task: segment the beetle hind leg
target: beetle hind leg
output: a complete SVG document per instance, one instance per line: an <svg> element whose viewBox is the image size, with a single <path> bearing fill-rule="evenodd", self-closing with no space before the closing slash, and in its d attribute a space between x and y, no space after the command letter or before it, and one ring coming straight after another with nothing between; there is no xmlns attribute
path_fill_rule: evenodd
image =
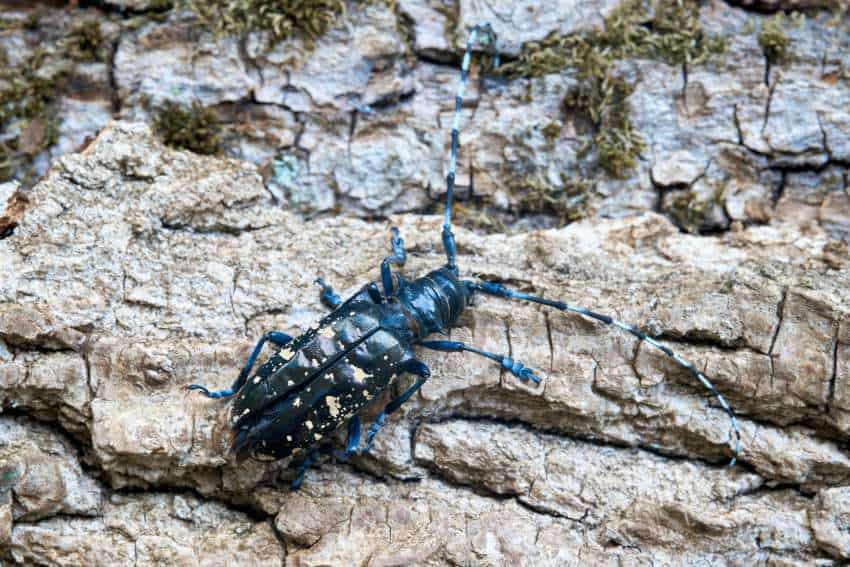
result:
<svg viewBox="0 0 850 567"><path fill-rule="evenodd" d="M397 410L415 394L428 379L430 376L430 371L428 367L420 361L412 358L407 364L405 370L410 373L419 376L415 383L399 396L386 405L370 426L367 434L366 443L361 453L366 454L370 451L376 434L384 424L387 415L391 414Z"/></svg>
<svg viewBox="0 0 850 567"><path fill-rule="evenodd" d="M241 389L248 377L262 349L266 342L271 342L279 347L283 347L290 343L293 339L290 335L279 331L272 331L265 334L257 343L242 370L237 378L229 389L215 391L211 391L205 386L198 384L190 384L187 388L191 390L199 390L208 397L214 399L223 398L231 396Z"/></svg>
<svg viewBox="0 0 850 567"><path fill-rule="evenodd" d="M291 483L289 488L293 491L298 490L302 484L307 471L312 465L316 463L320 455L318 449L310 452L308 456L300 463L297 469L295 478Z"/></svg>

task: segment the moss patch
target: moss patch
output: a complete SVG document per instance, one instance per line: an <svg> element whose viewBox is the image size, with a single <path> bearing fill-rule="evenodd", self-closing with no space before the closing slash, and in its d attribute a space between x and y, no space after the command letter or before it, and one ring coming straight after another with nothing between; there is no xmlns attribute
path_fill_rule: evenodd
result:
<svg viewBox="0 0 850 567"><path fill-rule="evenodd" d="M587 197L592 190L592 183L583 179L568 179L562 176L562 187L556 187L536 177L529 178L513 183L515 189L520 189L523 195L518 204L519 212L542 213L554 215L562 222L571 222L583 217L586 211Z"/></svg>
<svg viewBox="0 0 850 567"><path fill-rule="evenodd" d="M325 33L345 12L345 3L341 0L186 0L187 6L198 15L203 23L220 33L234 35L244 35L252 31L268 31L275 41L298 37L311 42Z"/></svg>
<svg viewBox="0 0 850 567"><path fill-rule="evenodd" d="M780 12L764 22L758 36L758 42L764 54L771 63L777 63L786 59L790 43L790 39L785 33L784 28L786 24L786 18L784 13Z"/></svg>
<svg viewBox="0 0 850 567"><path fill-rule="evenodd" d="M673 65L696 64L724 51L725 40L705 32L699 22L697 1L692 0L625 0L605 18L604 28L586 33L564 36L553 34L542 41L526 44L517 59L502 66L501 72L510 78L542 76L570 68L575 70L580 85L564 98L564 108L575 110L592 125L592 132L585 146L585 154L595 148L599 166L613 177L624 177L635 165L645 144L631 121L627 100L633 89L621 77L615 76L614 67L618 61L629 58L647 58L661 60Z"/></svg>
<svg viewBox="0 0 850 567"><path fill-rule="evenodd" d="M221 148L220 134L221 130L221 124L214 110L194 101L190 109L172 102L168 102L156 111L153 124L156 131L167 145L201 154L210 155L219 152Z"/></svg>
<svg viewBox="0 0 850 567"><path fill-rule="evenodd" d="M77 23L65 39L64 46L68 51L72 59L83 62L101 62L106 60L106 42L101 31L100 22L93 21L84 21Z"/></svg>
<svg viewBox="0 0 850 567"><path fill-rule="evenodd" d="M0 137L0 181L5 181L11 178L17 170L30 164L33 158L56 141L58 128L55 107L67 70L59 69L47 72L44 68L44 51L38 51L14 68L6 67L0 70L0 132L15 134L11 136Z"/></svg>

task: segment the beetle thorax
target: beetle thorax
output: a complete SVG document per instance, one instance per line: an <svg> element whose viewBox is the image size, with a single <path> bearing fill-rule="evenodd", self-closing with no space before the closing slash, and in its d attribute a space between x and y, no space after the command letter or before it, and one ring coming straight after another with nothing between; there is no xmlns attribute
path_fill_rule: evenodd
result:
<svg viewBox="0 0 850 567"><path fill-rule="evenodd" d="M423 338L431 334L445 331L453 327L469 302L469 293L464 283L459 280L453 272L445 268L442 268L431 272L425 276L408 283L399 291L398 297L400 302L417 322L418 326L417 338Z"/></svg>

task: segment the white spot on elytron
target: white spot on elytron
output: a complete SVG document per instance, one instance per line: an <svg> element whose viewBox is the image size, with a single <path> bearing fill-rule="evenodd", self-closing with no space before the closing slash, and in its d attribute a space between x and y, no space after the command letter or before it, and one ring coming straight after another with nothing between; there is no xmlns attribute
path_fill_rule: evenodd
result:
<svg viewBox="0 0 850 567"><path fill-rule="evenodd" d="M354 316L354 312L352 311L350 311L348 315L350 317Z"/></svg>
<svg viewBox="0 0 850 567"><path fill-rule="evenodd" d="M300 407L301 403L300 397L296 397L293 401L293 407Z"/></svg>
<svg viewBox="0 0 850 567"><path fill-rule="evenodd" d="M306 421L305 422L305 426L306 426L308 430L312 430L314 426L313 425L312 421L308 420Z"/></svg>
<svg viewBox="0 0 850 567"><path fill-rule="evenodd" d="M315 434L314 435L314 439L317 440L321 439L323 437L319 434L317 433Z"/></svg>
<svg viewBox="0 0 850 567"><path fill-rule="evenodd" d="M336 397L329 396L326 400L326 403L328 407L329 413L332 417L338 417L340 408L338 400Z"/></svg>
<svg viewBox="0 0 850 567"><path fill-rule="evenodd" d="M293 441L292 440L292 437L289 435L286 436L286 441L289 442Z"/></svg>
<svg viewBox="0 0 850 567"><path fill-rule="evenodd" d="M289 358L293 355L293 351L289 348L283 348L279 353L280 356L285 358Z"/></svg>
<svg viewBox="0 0 850 567"><path fill-rule="evenodd" d="M321 332L320 333L321 336L328 338L333 338L334 334L334 331L332 327L328 326L324 328L323 328Z"/></svg>
<svg viewBox="0 0 850 567"><path fill-rule="evenodd" d="M360 368L355 366L353 367L354 375L354 381L358 383L363 383L364 380L369 377L371 377Z"/></svg>
<svg viewBox="0 0 850 567"><path fill-rule="evenodd" d="M259 383L261 381L261 377L258 375L254 377L253 383L255 384Z"/></svg>
<svg viewBox="0 0 850 567"><path fill-rule="evenodd" d="M388 360L388 355L385 354L383 357L383 360Z"/></svg>
<svg viewBox="0 0 850 567"><path fill-rule="evenodd" d="M287 382L287 386L293 386L294 384L295 383L291 380L288 380Z"/></svg>
<svg viewBox="0 0 850 567"><path fill-rule="evenodd" d="M310 359L310 363L312 367L318 367L319 365L319 361L315 359Z"/></svg>

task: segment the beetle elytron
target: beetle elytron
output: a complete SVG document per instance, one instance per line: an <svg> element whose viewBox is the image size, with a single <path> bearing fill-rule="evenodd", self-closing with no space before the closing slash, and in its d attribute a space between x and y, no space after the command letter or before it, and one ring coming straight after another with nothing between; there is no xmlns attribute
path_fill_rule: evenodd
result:
<svg viewBox="0 0 850 567"><path fill-rule="evenodd" d="M445 266L411 282L391 271L391 265L403 266L407 257L398 229L392 228L391 253L381 264L381 287L371 282L344 303L326 282L318 278L321 301L334 310L315 327L296 339L276 330L262 336L230 390L213 391L196 384L188 386L216 399L236 395L232 405L233 451L239 459L259 454L279 459L306 451L291 487L297 488L319 453L316 448L327 443L333 433L347 421L346 457L359 451L361 436L359 412L373 399L392 386L399 373L408 372L418 377L411 387L388 403L369 427L363 452L367 452L386 418L415 394L431 375L427 366L417 359L412 349L414 345L445 352L471 352L495 361L521 380L539 383L540 379L519 361L454 341L425 339L430 335L451 329L477 292L509 299L524 300L575 313L621 329L659 349L697 378L717 399L731 419L736 438L731 464L735 462L741 446L740 432L732 409L703 373L686 360L635 327L587 309L509 289L498 283L465 281L459 278L455 241L451 228L453 192L457 159L460 114L472 50L478 34L484 33L483 43L495 49L495 37L488 24L473 27L468 37L456 95L442 240L448 260ZM251 375L251 371L266 341L282 348Z"/></svg>

